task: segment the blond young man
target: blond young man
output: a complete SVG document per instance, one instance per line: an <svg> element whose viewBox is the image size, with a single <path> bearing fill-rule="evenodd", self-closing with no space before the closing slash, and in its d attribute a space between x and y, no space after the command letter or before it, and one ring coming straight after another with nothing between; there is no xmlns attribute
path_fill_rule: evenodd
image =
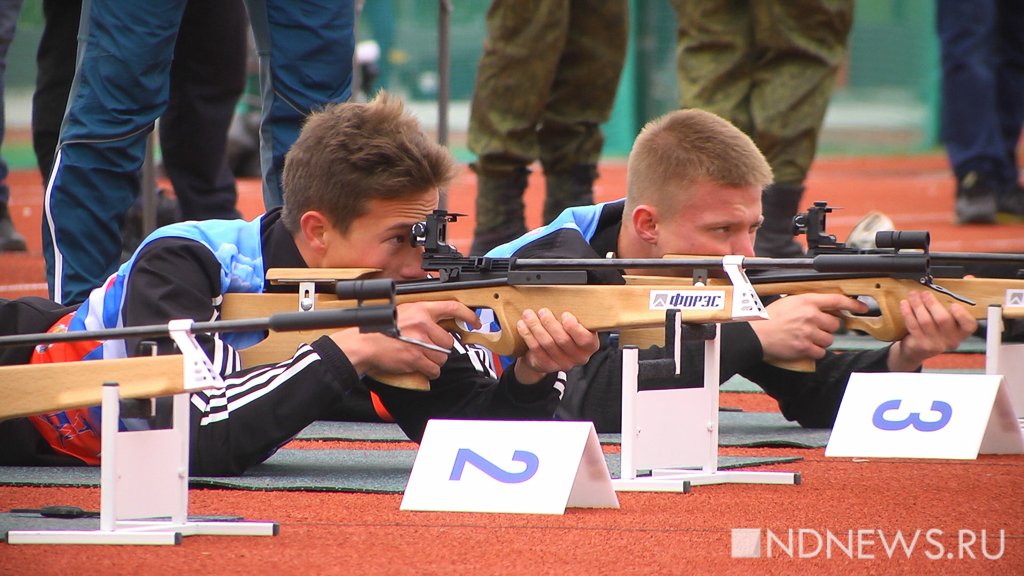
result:
<svg viewBox="0 0 1024 576"><path fill-rule="evenodd" d="M625 199L593 206L568 209L549 225L489 252L490 256L601 258L612 252L618 258L658 258L670 254L754 256L753 243L762 220L760 191L772 181L772 170L750 138L722 118L707 112L692 109L672 112L646 125L636 140L628 163L628 191ZM768 304L769 320L722 325L721 377L724 381L737 373L757 383L779 402L783 415L808 427L828 427L833 424L850 372L917 371L924 360L955 347L976 329L978 323L958 303L946 308L926 291L912 293L900 306L909 332L903 339L879 350L842 354L827 351L840 324L839 312L866 313L865 303L837 294L791 295ZM569 372L566 395L557 411L560 418L593 420L599 431L618 431L621 412L621 370L618 350L602 337L602 348L586 365ZM810 374L776 368L772 361L816 359L818 369ZM685 346L685 363L696 366L704 346ZM640 382L641 389L680 386L670 382ZM641 350L641 359L662 356L661 349ZM633 274L665 274L663 270L627 270ZM604 281L622 283L621 274L607 274ZM690 384L699 386L699 373Z"/></svg>

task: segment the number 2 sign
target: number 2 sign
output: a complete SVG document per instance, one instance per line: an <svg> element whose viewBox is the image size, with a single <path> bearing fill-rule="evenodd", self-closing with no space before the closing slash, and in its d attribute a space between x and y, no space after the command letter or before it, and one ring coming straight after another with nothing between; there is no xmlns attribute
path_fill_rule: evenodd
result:
<svg viewBox="0 0 1024 576"><path fill-rule="evenodd" d="M456 481L461 480L463 472L467 464L471 464L498 482L513 484L524 482L532 478L537 472L539 465L539 458L535 453L517 449L512 456L512 460L526 465L522 471L516 472L508 471L473 451L467 448L459 448L456 454L455 460L449 480Z"/></svg>
<svg viewBox="0 0 1024 576"><path fill-rule="evenodd" d="M1003 383L1002 375L986 375L922 373L854 373L850 378L826 451L826 456L973 459L980 453L1024 453L1024 438Z"/></svg>
<svg viewBox="0 0 1024 576"><path fill-rule="evenodd" d="M619 507L604 457L591 422L430 420L426 428L401 505L401 510L538 513L561 514L568 507Z"/></svg>

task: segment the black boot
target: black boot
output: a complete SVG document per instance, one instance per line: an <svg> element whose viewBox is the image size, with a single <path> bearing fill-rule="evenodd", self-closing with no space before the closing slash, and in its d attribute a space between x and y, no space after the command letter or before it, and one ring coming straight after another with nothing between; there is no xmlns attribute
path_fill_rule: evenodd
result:
<svg viewBox="0 0 1024 576"><path fill-rule="evenodd" d="M798 210L805 187L798 184L774 184L767 187L762 193L762 211L764 221L757 234L754 246L755 254L761 257L788 258L804 256L804 252L800 245L794 241L794 232L793 219Z"/></svg>
<svg viewBox="0 0 1024 576"><path fill-rule="evenodd" d="M958 182L956 196L956 224L991 224L996 223L997 209L997 192L998 186L995 180L989 176L977 171L970 171Z"/></svg>
<svg viewBox="0 0 1024 576"><path fill-rule="evenodd" d="M567 171L551 173L545 172L546 192L543 216L545 224L549 223L557 217L566 208L593 204L593 184L597 176L597 169L595 165L578 165Z"/></svg>
<svg viewBox="0 0 1024 576"><path fill-rule="evenodd" d="M482 255L497 246L518 238L526 232L523 197L528 181L529 169L523 168L506 174L478 173L478 185L476 201L476 224L473 243L470 251L470 255Z"/></svg>
<svg viewBox="0 0 1024 576"><path fill-rule="evenodd" d="M135 251L148 234L153 231L143 231L142 198L137 198L126 214L124 226L122 230L122 248L121 263L125 262L133 255ZM182 221L178 200L169 196L165 190L157 189L155 198L156 208L156 228Z"/></svg>
<svg viewBox="0 0 1024 576"><path fill-rule="evenodd" d="M997 198L997 206L996 221L1001 224L1024 223L1024 187L1016 183L1006 190Z"/></svg>
<svg viewBox="0 0 1024 576"><path fill-rule="evenodd" d="M8 207L6 203L0 205L0 252L27 251L27 246L24 237L16 230L10 217Z"/></svg>

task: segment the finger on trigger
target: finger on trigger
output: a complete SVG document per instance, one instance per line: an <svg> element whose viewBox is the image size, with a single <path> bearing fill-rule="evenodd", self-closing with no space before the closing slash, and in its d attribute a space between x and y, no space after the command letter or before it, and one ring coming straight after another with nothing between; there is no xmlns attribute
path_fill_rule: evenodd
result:
<svg viewBox="0 0 1024 576"><path fill-rule="evenodd" d="M853 296L847 296L849 297L844 297L839 302L839 306L835 309L840 310L844 310L857 313L864 313L869 311L869 305Z"/></svg>
<svg viewBox="0 0 1024 576"><path fill-rule="evenodd" d="M455 300L436 302L436 307L431 308L431 313L435 320L450 319L461 321L474 328L479 328L481 325L480 320L476 312L462 303Z"/></svg>

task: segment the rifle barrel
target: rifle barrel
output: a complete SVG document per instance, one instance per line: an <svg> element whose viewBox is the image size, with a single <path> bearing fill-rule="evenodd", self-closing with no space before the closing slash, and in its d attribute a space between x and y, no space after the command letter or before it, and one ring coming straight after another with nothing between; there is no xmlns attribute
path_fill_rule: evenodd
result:
<svg viewBox="0 0 1024 576"><path fill-rule="evenodd" d="M261 331L270 330L279 331L309 330L353 326L365 326L383 330L394 329L396 316L394 306L389 304L377 306L364 306L356 308L319 310L307 312L291 312L274 314L268 317L258 318L196 322L191 325L190 333L198 333ZM0 337L0 347L23 346L85 340L103 340L129 338L167 337L169 333L168 324L149 325L117 328L49 333L25 334Z"/></svg>
<svg viewBox="0 0 1024 576"><path fill-rule="evenodd" d="M930 255L933 260L962 261L970 261L999 262L1024 266L1024 254L1002 253L953 252L931 252Z"/></svg>
<svg viewBox="0 0 1024 576"><path fill-rule="evenodd" d="M744 258L742 266L747 269L810 269L822 272L876 273L911 272L927 273L928 267L928 257L924 253L907 254L829 254L816 256L812 258ZM549 269L608 268L622 269L637 268L671 268L678 269L701 268L717 268L722 266L722 257L692 258L649 258L623 259L619 258L597 259L553 259L549 258L515 259L513 269Z"/></svg>

